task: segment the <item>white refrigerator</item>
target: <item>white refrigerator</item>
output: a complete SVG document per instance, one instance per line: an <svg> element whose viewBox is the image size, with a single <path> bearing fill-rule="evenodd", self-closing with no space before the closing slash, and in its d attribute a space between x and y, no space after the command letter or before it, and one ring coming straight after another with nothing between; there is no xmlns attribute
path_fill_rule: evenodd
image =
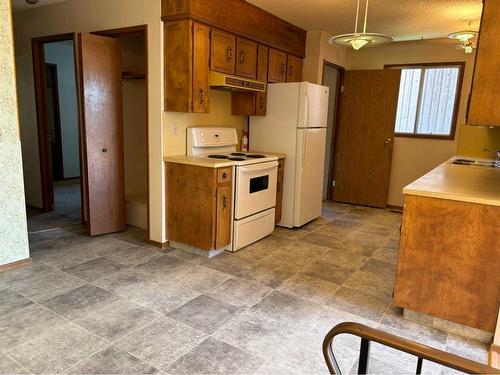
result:
<svg viewBox="0 0 500 375"><path fill-rule="evenodd" d="M324 86L303 82L296 83L285 83L269 84L267 88L267 115L262 117L251 116L249 139L250 149L256 151L286 153L284 174L282 212L281 220L278 225L291 228L299 227L320 216L322 204L323 183L329 88Z"/></svg>

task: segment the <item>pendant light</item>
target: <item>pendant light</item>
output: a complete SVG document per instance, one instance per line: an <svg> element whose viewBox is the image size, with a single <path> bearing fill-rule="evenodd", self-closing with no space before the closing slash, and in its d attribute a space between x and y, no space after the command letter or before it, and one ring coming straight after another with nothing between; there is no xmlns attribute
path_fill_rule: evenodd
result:
<svg viewBox="0 0 500 375"><path fill-rule="evenodd" d="M471 30L471 24L473 20L472 18L466 18L460 20L468 23L468 30L459 31L450 34L447 36L451 39L458 40L459 44L455 47L458 49L463 49L466 53L471 54L476 46L471 40L478 36L478 32Z"/></svg>
<svg viewBox="0 0 500 375"><path fill-rule="evenodd" d="M357 0L356 18L355 23L355 28L354 33L337 35L332 37L329 41L330 44L336 44L344 46L351 46L354 50L358 50L363 47L377 46L389 43L393 41L392 37L384 34L372 33L366 33L369 0L366 0L363 31L362 33L358 33L359 12L360 6L360 0Z"/></svg>

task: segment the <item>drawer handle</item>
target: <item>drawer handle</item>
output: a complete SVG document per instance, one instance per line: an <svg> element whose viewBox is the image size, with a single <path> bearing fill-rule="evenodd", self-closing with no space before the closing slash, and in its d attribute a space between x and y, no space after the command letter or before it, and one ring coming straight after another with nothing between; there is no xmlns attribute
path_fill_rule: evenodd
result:
<svg viewBox="0 0 500 375"><path fill-rule="evenodd" d="M232 57L232 49L231 47L227 47L226 54L226 58L228 62L231 61Z"/></svg>
<svg viewBox="0 0 500 375"><path fill-rule="evenodd" d="M224 172L222 176L223 179L226 179L228 176L226 172Z"/></svg>

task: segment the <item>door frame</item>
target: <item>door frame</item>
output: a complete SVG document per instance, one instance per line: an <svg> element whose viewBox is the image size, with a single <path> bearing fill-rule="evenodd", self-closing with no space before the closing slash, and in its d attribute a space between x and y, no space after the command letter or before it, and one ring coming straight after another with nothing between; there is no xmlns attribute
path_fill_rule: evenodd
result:
<svg viewBox="0 0 500 375"><path fill-rule="evenodd" d="M109 29L96 31L89 33L103 36L116 37L137 34L143 34L144 38L145 68L145 72L146 100L146 141L147 163L147 182L146 180L147 190L146 192L147 196L146 204L147 212L147 226L148 240L150 240L150 187L149 183L150 179L149 165L150 161L149 148L150 131L149 122L150 117L149 110L149 61L148 38L148 24L142 24L140 25L130 26L121 28Z"/></svg>
<svg viewBox="0 0 500 375"><path fill-rule="evenodd" d="M328 177L328 186L327 199L333 202L333 194L334 188L332 183L334 179L335 175L335 164L336 148L338 136L338 131L339 127L338 124L340 117L339 115L340 111L340 105L342 93L342 89L344 77L345 67L332 63L325 59L324 58L322 69L322 85L324 85L325 75L325 67L328 66L337 69L338 73L337 85L335 99L335 108L332 123L332 134L330 156L330 161Z"/></svg>
<svg viewBox="0 0 500 375"><path fill-rule="evenodd" d="M57 161L58 167L60 170L60 180L64 180L63 146L62 148L62 136L60 116L59 89L58 86L58 77L57 64L49 63L45 62L45 71L50 70L51 79L53 84L52 87L52 91L54 119L54 130L56 141L56 145L60 160ZM55 173L54 168L54 155L51 154L52 160L52 172L54 177ZM51 150L52 153L52 147Z"/></svg>
<svg viewBox="0 0 500 375"><path fill-rule="evenodd" d="M48 212L54 210L54 192L51 147L48 141L49 133L49 126L47 108L47 93L46 89L47 83L47 79L45 71L45 65L44 44L54 42L72 40L74 51L76 48L75 33L67 33L48 36L31 38L32 50L32 56L34 83L38 141L40 169L41 177L42 201L42 212ZM76 61L74 61L75 67L75 79L78 83ZM81 121L78 125L79 129L80 145L81 143ZM82 216L83 214L83 193L82 196ZM80 177L82 170L80 161ZM80 95L77 89L77 99Z"/></svg>

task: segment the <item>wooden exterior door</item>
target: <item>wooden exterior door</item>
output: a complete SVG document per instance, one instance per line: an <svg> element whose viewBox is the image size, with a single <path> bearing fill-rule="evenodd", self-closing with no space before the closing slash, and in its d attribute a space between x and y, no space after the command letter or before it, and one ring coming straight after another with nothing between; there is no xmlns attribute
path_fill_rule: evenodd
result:
<svg viewBox="0 0 500 375"><path fill-rule="evenodd" d="M125 230L124 164L122 110L121 55L120 43L118 39L88 34L78 34L77 69L79 78L82 154L83 176L84 216L86 220L89 236Z"/></svg>
<svg viewBox="0 0 500 375"><path fill-rule="evenodd" d="M211 59L210 66L211 70L229 74L235 74L235 61L236 39L234 35L219 30L213 29L211 31Z"/></svg>
<svg viewBox="0 0 500 375"><path fill-rule="evenodd" d="M343 87L340 105L340 116L336 151L335 174L335 183L333 197L335 201L386 208L390 174L395 122L401 71L392 69L385 70L345 71Z"/></svg>

